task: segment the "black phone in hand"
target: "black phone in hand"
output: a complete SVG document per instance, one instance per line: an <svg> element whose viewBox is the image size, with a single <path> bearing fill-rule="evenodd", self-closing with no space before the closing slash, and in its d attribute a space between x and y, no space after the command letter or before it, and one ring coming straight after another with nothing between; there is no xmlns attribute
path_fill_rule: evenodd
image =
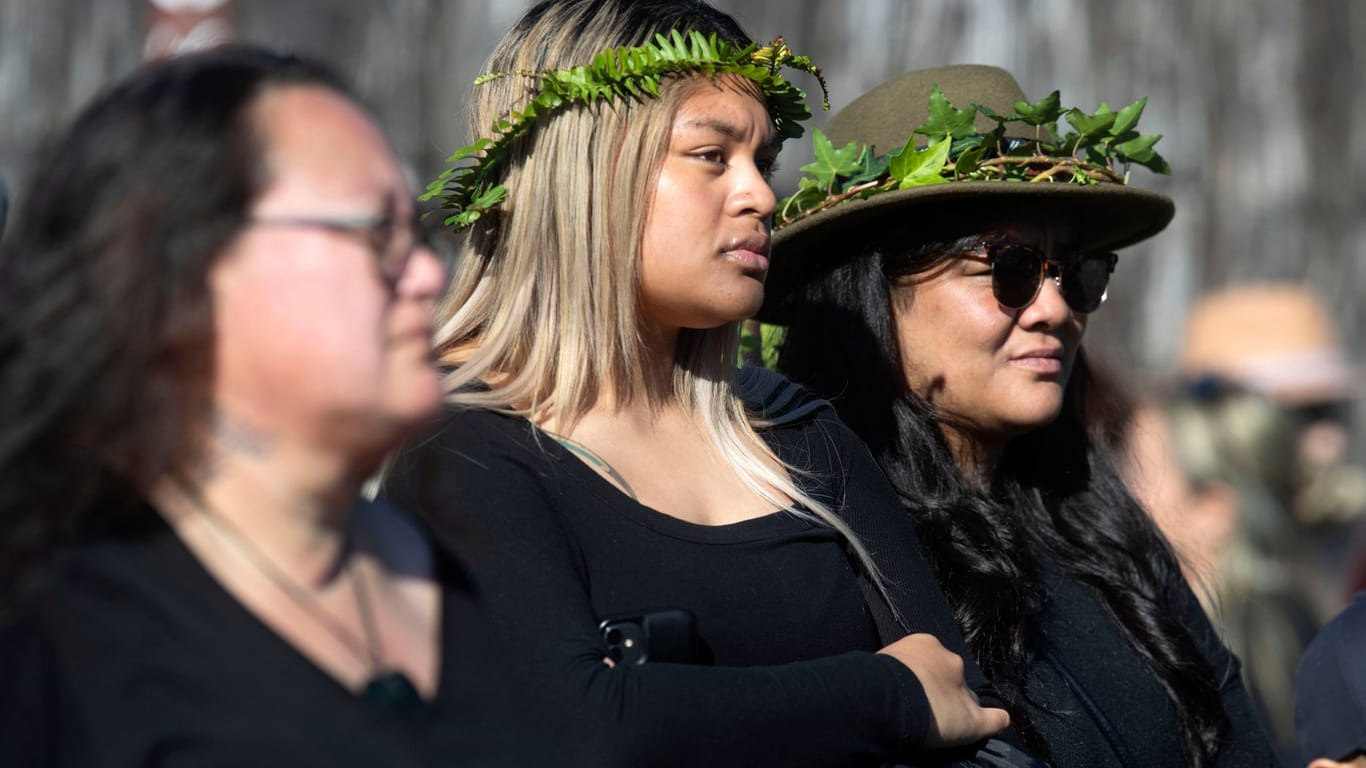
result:
<svg viewBox="0 0 1366 768"><path fill-rule="evenodd" d="M707 664L707 654L698 634L696 618L690 610L678 608L667 608L609 617L601 621L599 627L608 650L606 655L618 664L643 664L648 661L657 662L691 664Z"/></svg>

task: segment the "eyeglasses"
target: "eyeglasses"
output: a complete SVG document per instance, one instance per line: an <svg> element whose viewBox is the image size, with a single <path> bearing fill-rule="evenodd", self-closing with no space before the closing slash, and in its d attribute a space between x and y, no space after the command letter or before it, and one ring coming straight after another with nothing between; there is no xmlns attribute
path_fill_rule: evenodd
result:
<svg viewBox="0 0 1366 768"><path fill-rule="evenodd" d="M426 233L416 215L405 224L396 220L388 212L369 215L326 217L292 216L251 216L247 222L250 226L315 228L359 238L375 254L382 277L392 286L398 283L412 255L417 248L429 246Z"/></svg>
<svg viewBox="0 0 1366 768"><path fill-rule="evenodd" d="M1030 245L1015 243L982 243L977 248L985 253L985 258L991 265L993 295L1001 306L1011 309L1024 309L1038 297L1045 276L1051 277L1058 286L1067 305L1076 313L1094 312L1106 299L1109 278L1117 262L1117 255L1110 252L1073 252L1051 260L1040 250Z"/></svg>

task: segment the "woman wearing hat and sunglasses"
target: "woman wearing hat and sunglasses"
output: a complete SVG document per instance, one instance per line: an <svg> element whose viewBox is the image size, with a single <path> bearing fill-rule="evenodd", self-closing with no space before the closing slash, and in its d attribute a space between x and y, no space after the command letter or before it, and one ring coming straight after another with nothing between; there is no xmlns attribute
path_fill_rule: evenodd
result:
<svg viewBox="0 0 1366 768"><path fill-rule="evenodd" d="M1063 110L1057 94L1029 103L1010 74L992 67L959 66L913 72L876 87L831 119L829 146L817 135L817 160L798 194L781 204L763 319L788 326L778 368L826 397L868 445L899 491L975 656L999 688L1027 743L1058 766L1266 765L1276 761L1253 716L1236 661L1219 642L1182 577L1173 551L1122 485L1111 462L1089 431L1097 399L1080 345L1089 314L1102 304L1118 248L1157 234L1174 215L1169 198L1126 185L1129 164L1167 170L1150 137L1134 130L1144 102L1119 110ZM886 551L897 542L873 540L869 547ZM1073 130L1056 138L1060 116Z"/></svg>

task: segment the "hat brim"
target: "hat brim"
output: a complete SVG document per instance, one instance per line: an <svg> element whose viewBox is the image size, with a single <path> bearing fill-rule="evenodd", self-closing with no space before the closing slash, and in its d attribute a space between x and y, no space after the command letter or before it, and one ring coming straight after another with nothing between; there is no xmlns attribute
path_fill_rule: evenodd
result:
<svg viewBox="0 0 1366 768"><path fill-rule="evenodd" d="M1030 210L1051 219L1070 221L1073 246L1089 250L1114 250L1149 238L1164 229L1175 215L1173 200L1156 192L1118 184L1091 185L994 181L964 181L930 185L882 193L864 200L852 200L787 225L774 233L770 268L765 287L765 302L756 317L764 322L784 324L792 293L809 280L820 279L825 273L859 253L864 243L876 236L868 230L875 228L887 233L903 225L912 232L949 215L960 215L979 204L984 222L1010 213L1012 203L1029 206Z"/></svg>

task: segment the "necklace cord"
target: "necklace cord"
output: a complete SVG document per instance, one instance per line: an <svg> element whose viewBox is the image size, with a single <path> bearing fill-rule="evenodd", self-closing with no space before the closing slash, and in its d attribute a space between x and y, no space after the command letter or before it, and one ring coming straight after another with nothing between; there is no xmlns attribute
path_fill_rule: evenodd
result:
<svg viewBox="0 0 1366 768"><path fill-rule="evenodd" d="M191 500L220 540L230 545L315 622L348 649L355 658L369 665L372 678L382 667L382 652L368 596L362 588L354 564L350 559L354 554L353 533L349 521L345 529L343 548L346 574L352 584L353 594L361 619L364 638L358 635L324 607L311 590L300 584L273 561L238 527L211 507L207 501L195 495L190 495Z"/></svg>

